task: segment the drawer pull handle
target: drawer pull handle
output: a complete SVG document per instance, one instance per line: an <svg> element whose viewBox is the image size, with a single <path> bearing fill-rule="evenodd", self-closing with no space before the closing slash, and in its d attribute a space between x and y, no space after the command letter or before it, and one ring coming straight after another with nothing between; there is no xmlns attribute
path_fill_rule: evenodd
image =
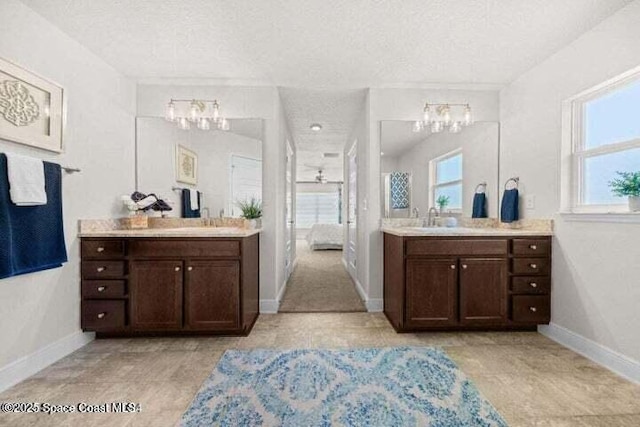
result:
<svg viewBox="0 0 640 427"><path fill-rule="evenodd" d="M99 267L96 269L98 273L100 273L106 270L106 267Z"/></svg>
<svg viewBox="0 0 640 427"><path fill-rule="evenodd" d="M536 311L537 313L537 308L532 306L533 307L529 307L529 309L530 311L535 313Z"/></svg>
<svg viewBox="0 0 640 427"><path fill-rule="evenodd" d="M98 319L103 319L106 315L106 313L104 312L100 313L97 316Z"/></svg>
<svg viewBox="0 0 640 427"><path fill-rule="evenodd" d="M538 285L536 284L538 283L532 282L531 281L530 286L533 288L537 288Z"/></svg>
<svg viewBox="0 0 640 427"><path fill-rule="evenodd" d="M465 264L463 264L462 267L463 269L467 269L468 266Z"/></svg>
<svg viewBox="0 0 640 427"><path fill-rule="evenodd" d="M193 269L192 265L191 267L190 265L188 268L188 271L192 271Z"/></svg>
<svg viewBox="0 0 640 427"><path fill-rule="evenodd" d="M537 250L537 245L533 244L528 247L532 250Z"/></svg>
<svg viewBox="0 0 640 427"><path fill-rule="evenodd" d="M533 263L528 265L531 267L529 268L536 269L538 268L537 264Z"/></svg>
<svg viewBox="0 0 640 427"><path fill-rule="evenodd" d="M103 247L98 247L97 250L98 253L100 253L104 252L105 248Z"/></svg>
<svg viewBox="0 0 640 427"><path fill-rule="evenodd" d="M456 266L454 265L450 265L450 268L453 270L457 269L456 268Z"/></svg>
<svg viewBox="0 0 640 427"><path fill-rule="evenodd" d="M173 269L177 272L180 271L180 267L176 267Z"/></svg>
<svg viewBox="0 0 640 427"><path fill-rule="evenodd" d="M99 286L97 289L98 292L104 292L106 289L106 287L104 286Z"/></svg>

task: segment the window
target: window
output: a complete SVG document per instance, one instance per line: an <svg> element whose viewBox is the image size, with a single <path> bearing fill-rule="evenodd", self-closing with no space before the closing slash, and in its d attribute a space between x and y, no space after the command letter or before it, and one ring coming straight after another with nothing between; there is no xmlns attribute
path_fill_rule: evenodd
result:
<svg viewBox="0 0 640 427"><path fill-rule="evenodd" d="M441 196L449 197L449 203L446 209L453 210L462 210L463 174L463 155L461 150L456 150L430 161L431 183L431 206L436 206L437 199Z"/></svg>
<svg viewBox="0 0 640 427"><path fill-rule="evenodd" d="M240 217L242 213L237 204L238 201L247 201L253 199L262 200L262 161L259 159L254 159L231 154L230 185L231 197L229 201L229 208L232 217Z"/></svg>
<svg viewBox="0 0 640 427"><path fill-rule="evenodd" d="M296 189L296 227L304 229L311 228L313 224L341 224L341 193L339 185L325 184L299 184Z"/></svg>
<svg viewBox="0 0 640 427"><path fill-rule="evenodd" d="M565 210L576 213L601 213L628 212L628 203L626 197L616 197L609 187L609 182L618 177L616 172L640 172L640 74L637 70L632 74L627 74L583 93L565 103L565 115L570 108L570 126L565 125L564 133L563 158L567 159L563 173L563 203Z"/></svg>

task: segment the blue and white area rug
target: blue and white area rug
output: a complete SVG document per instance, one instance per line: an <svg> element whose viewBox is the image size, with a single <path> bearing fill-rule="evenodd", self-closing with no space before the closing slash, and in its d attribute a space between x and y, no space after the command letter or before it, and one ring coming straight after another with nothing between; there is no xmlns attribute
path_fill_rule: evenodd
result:
<svg viewBox="0 0 640 427"><path fill-rule="evenodd" d="M466 426L507 426L496 410L483 398L465 375L441 349L427 347L397 347L387 348L335 350L279 350L226 351L214 371L204 384L179 422L179 426L292 426L434 426L443 427Z"/></svg>

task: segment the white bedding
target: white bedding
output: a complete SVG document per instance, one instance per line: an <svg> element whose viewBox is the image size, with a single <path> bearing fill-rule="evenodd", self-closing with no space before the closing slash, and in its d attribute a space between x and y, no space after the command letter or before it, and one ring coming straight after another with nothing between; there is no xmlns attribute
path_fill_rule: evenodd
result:
<svg viewBox="0 0 640 427"><path fill-rule="evenodd" d="M343 246L343 225L318 224L314 224L311 229L306 238L311 250L318 250L335 249L342 250Z"/></svg>

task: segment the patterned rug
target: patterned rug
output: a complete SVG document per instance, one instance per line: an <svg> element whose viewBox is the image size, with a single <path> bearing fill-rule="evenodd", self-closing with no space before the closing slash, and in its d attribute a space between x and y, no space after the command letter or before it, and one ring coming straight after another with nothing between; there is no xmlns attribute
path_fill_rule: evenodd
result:
<svg viewBox="0 0 640 427"><path fill-rule="evenodd" d="M213 373L206 381L179 422L179 426L289 426L293 427L310 426L507 426L505 422L494 408L484 399L466 376L442 350L428 347L397 347L393 348L334 350L279 350L226 351Z"/></svg>

